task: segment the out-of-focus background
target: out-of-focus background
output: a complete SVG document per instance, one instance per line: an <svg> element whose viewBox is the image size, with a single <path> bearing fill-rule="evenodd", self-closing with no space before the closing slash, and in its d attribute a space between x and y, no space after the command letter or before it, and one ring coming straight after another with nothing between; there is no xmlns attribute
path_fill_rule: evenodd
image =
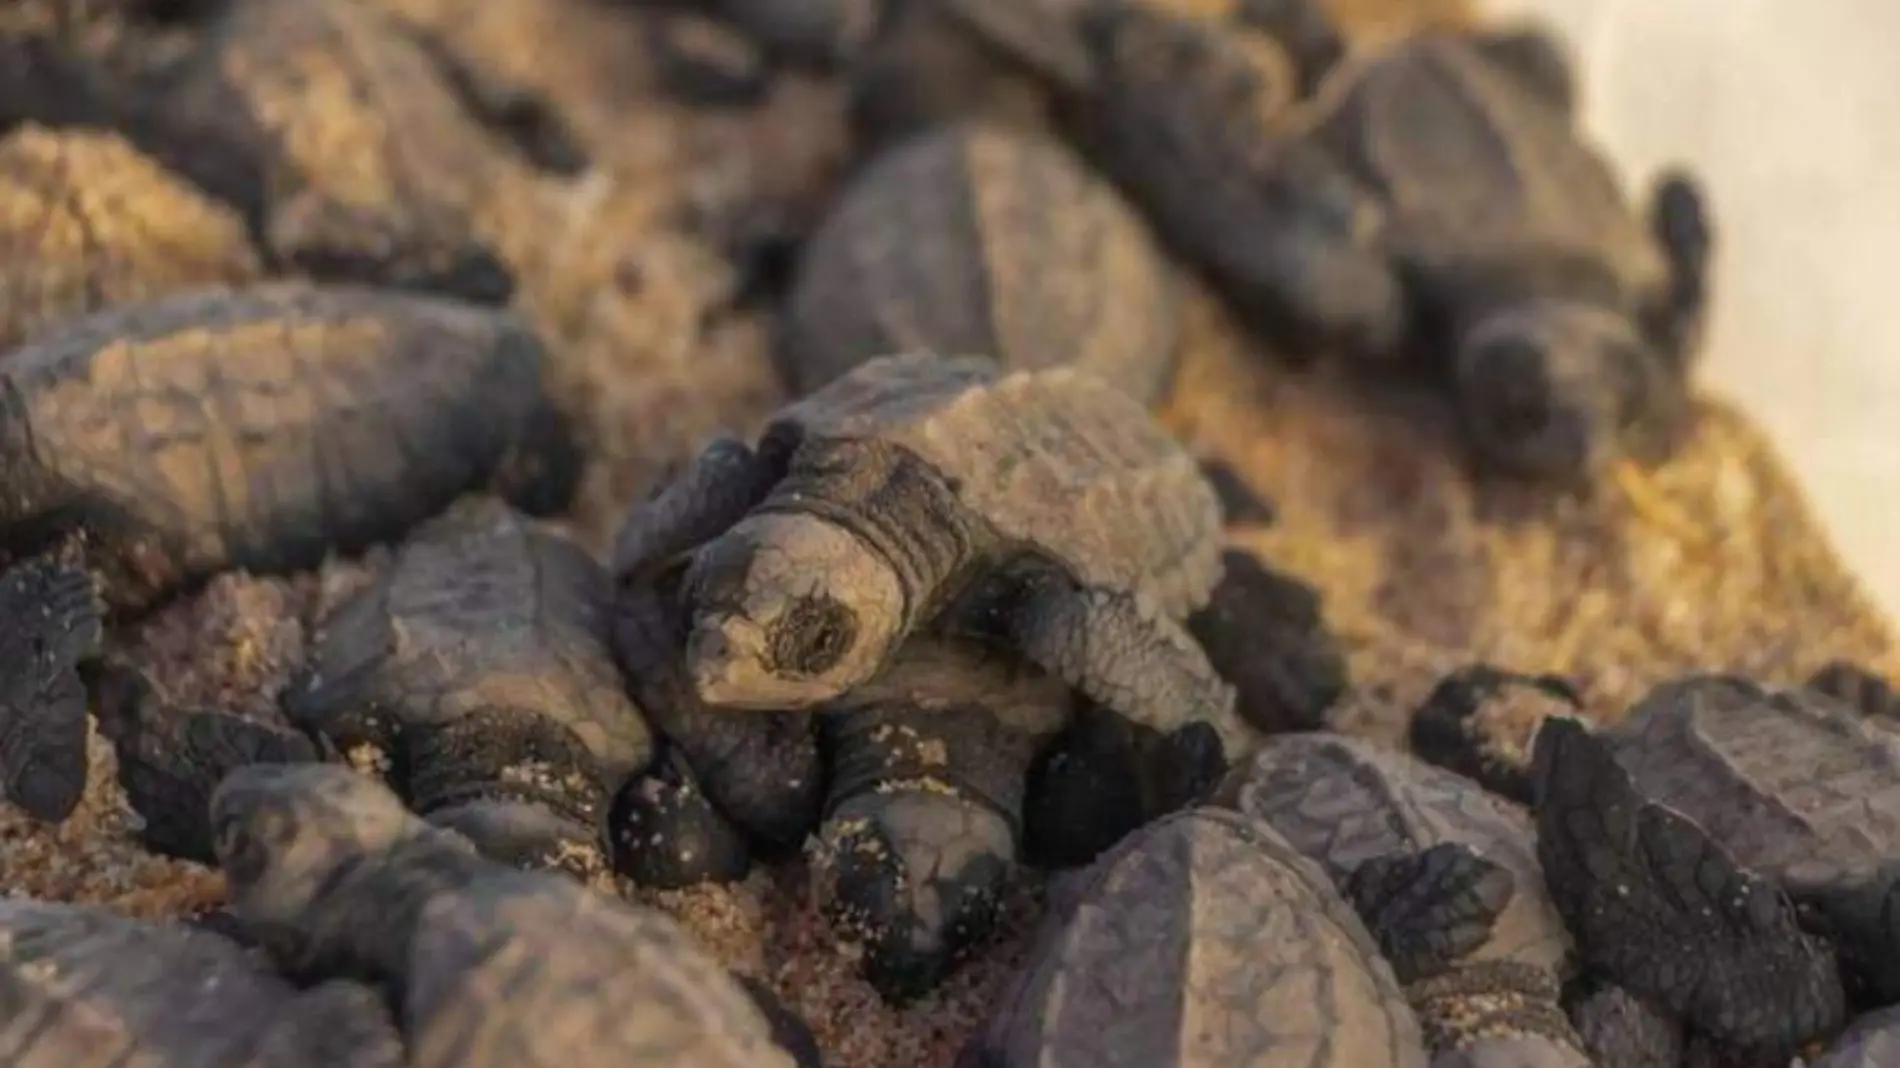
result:
<svg viewBox="0 0 1900 1068"><path fill-rule="evenodd" d="M1887 0L1838 0L1793 6L1780 0L1479 0L1478 9L1497 16L1535 15L1564 33L1579 61L1585 124L1626 171L1637 193L1657 166L1680 160L1698 168L1709 184L1721 240L1705 380L1746 405L1774 434L1846 556L1890 614L1900 616L1900 331L1900 201L1893 184L1900 171L1900 125L1892 122L1892 102L1900 90L1892 49L1900 34L1900 5Z"/></svg>

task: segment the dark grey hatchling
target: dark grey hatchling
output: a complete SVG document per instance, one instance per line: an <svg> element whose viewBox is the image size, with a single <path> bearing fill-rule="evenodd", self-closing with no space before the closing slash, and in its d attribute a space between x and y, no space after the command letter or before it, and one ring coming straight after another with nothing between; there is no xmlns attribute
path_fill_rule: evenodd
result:
<svg viewBox="0 0 1900 1068"><path fill-rule="evenodd" d="M213 796L211 816L235 914L288 969L323 975L358 975L386 983L403 1009L399 1024L408 1052L407 1068L624 1068L638 1063L682 1068L793 1068L793 1058L773 1043L771 1022L742 986L666 914L627 903L551 873L518 871L484 858L457 834L420 820L375 781L336 765L254 765L231 773Z"/></svg>
<svg viewBox="0 0 1900 1068"><path fill-rule="evenodd" d="M1230 755L1250 750L1254 733L1234 714L1234 695L1181 624L1221 578L1221 506L1190 455L1136 403L1090 374L1071 368L1004 374L989 358L913 353L868 362L776 414L753 452L734 439L716 440L674 483L632 511L615 548L620 581L642 582L688 555L682 595L691 617L685 657L698 696L709 705L758 710L806 709L836 698L876 676L911 635L926 632L979 638L1013 650L1111 711L1167 736L1191 726L1214 732Z"/></svg>
<svg viewBox="0 0 1900 1068"><path fill-rule="evenodd" d="M1069 721L1074 698L1067 685L1030 665L957 641L920 639L907 643L884 672L822 708L817 722L830 775L823 822L810 854L818 898L839 935L863 948L865 976L886 998L898 1002L926 993L992 934L1021 850L1025 785L1033 756Z"/></svg>
<svg viewBox="0 0 1900 1068"><path fill-rule="evenodd" d="M961 122L934 129L878 154L854 180L802 252L781 338L784 367L799 394L821 387L857 365L879 356L921 350L992 355L1008 370L1043 368L1065 362L1094 373L1147 405L1159 400L1171 378L1177 353L1179 293L1171 271L1142 219L1060 142L979 122Z"/></svg>
<svg viewBox="0 0 1900 1068"><path fill-rule="evenodd" d="M1589 1065L1559 1002L1560 981L1569 974L1570 937L1542 881L1530 814L1469 781L1369 741L1328 733L1303 733L1273 737L1211 793L1208 804L1231 808L1271 825L1294 847L1318 863L1357 907L1410 995L1434 1054L1444 1058L1469 1057L1477 1065L1507 1053L1537 1066Z"/></svg>
<svg viewBox="0 0 1900 1068"><path fill-rule="evenodd" d="M1386 960L1327 876L1268 825L1236 812L1203 808L1169 815L1135 832L1055 891L1051 910L1021 973L958 1061L959 1068L1355 1068L1424 1068L1427 1062L1416 1020Z"/></svg>
<svg viewBox="0 0 1900 1068"><path fill-rule="evenodd" d="M7 799L38 820L62 821L79 806L87 781L87 691L79 668L98 654L103 640L102 608L91 577L83 570L48 556L18 563L0 575L0 764Z"/></svg>
<svg viewBox="0 0 1900 1068"><path fill-rule="evenodd" d="M373 988L346 980L326 981L301 990L243 947L217 934L182 924L137 920L96 907L0 897L0 1062L12 1068L74 1068L81 1065L123 1065L141 1068L400 1068L409 1063L388 1009Z"/></svg>
<svg viewBox="0 0 1900 1068"><path fill-rule="evenodd" d="M1239 308L1303 346L1342 350L1376 363L1410 351L1448 385L1475 453L1495 470L1557 480L1591 475L1616 455L1656 456L1672 446L1686 419L1686 376L1700 330L1713 236L1695 180L1677 171L1657 181L1646 221L1633 212L1610 166L1576 129L1569 61L1555 41L1536 28L1421 32L1372 53L1344 57L1312 99L1288 108L1259 66L1134 3L1090 6L1083 22L1097 57L1097 84L1079 106L1080 126L1096 157L1152 214L1162 232L1206 267ZM1206 67L1187 82L1198 94L1156 84L1183 66Z"/></svg>
<svg viewBox="0 0 1900 1068"><path fill-rule="evenodd" d="M1568 717L1546 721L1535 743L1541 857L1555 900L1574 929L1585 965L1680 1015L1699 1032L1740 1050L1781 1056L1839 1029L1847 1012L1843 976L1876 1005L1900 997L1900 928L1893 923L1900 873L1900 749L1886 726L1812 689L1773 690L1736 676L1692 675L1656 686L1615 724L1595 733Z"/></svg>
<svg viewBox="0 0 1900 1068"><path fill-rule="evenodd" d="M223 5L192 54L113 93L110 119L148 152L213 195L240 207L272 263L321 279L426 289L486 303L504 303L514 291L513 278L477 225L485 200L506 187L508 156L457 88L451 68L372 5L352 0L273 0Z"/></svg>
<svg viewBox="0 0 1900 1068"><path fill-rule="evenodd" d="M110 309L65 325L0 363L0 545L19 552L76 528L85 531L87 562L101 573L109 606L132 612L211 575L231 570L283 574L315 567L331 550L346 554L396 538L467 491L489 486L537 515L566 506L578 480L580 456L570 425L543 389L544 349L514 314L443 299L358 288L275 283L238 291L200 291Z"/></svg>
<svg viewBox="0 0 1900 1068"><path fill-rule="evenodd" d="M648 727L626 693L608 644L610 580L586 550L491 498L471 496L415 531L380 578L337 608L324 620L312 661L281 702L291 722L348 750L363 746L387 754L409 804L431 821L461 831L492 858L524 866L560 866L586 878L605 868L605 829L609 804L623 781L647 764L652 750Z"/></svg>

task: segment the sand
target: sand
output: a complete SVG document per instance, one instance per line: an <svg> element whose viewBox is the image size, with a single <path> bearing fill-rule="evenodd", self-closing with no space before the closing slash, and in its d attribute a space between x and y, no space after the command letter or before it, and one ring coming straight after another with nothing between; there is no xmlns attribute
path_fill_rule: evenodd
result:
<svg viewBox="0 0 1900 1068"><path fill-rule="evenodd" d="M1744 413L1708 397L1694 441L1663 469L1609 484L1588 499L1558 499L1470 479L1444 409L1433 397L1370 394L1319 371L1290 371L1238 330L1210 298L1192 300L1189 347L1167 422L1201 454L1224 457L1279 513L1270 527L1234 531L1235 541L1315 584L1350 651L1355 690L1333 713L1339 728L1395 741L1410 710L1444 671L1474 660L1573 677L1596 715L1611 719L1650 684L1686 669L1738 670L1789 683L1836 656L1900 669L1891 631L1841 565L1773 447ZM807 225L838 173L844 143L836 90L816 83L785 83L761 111L686 109L660 99L627 18L564 0L377 0L426 27L459 26L456 48L516 56L517 70L562 104L598 166L577 180L527 172L495 189L486 223L523 275L522 305L559 355L563 394L586 416L596 457L573 528L600 547L625 507L715 428L750 429L782 398L767 353L765 316L731 301L736 284L712 237L758 227L792 233ZM731 966L762 977L812 1025L833 1068L947 1068L1017 962L1037 909L1035 877L1026 875L1010 907L1010 930L933 996L901 1011L881 1004L812 906L803 866L794 864L733 887L639 897L676 912ZM227 577L129 634L134 653L175 697L265 703L301 659L317 613L362 573L335 567L321 577L286 580ZM152 857L137 847L106 747L98 744L87 801L64 827L44 828L0 806L0 887L45 898L106 903L137 915L166 915L214 904L221 888L214 872ZM1367 32L1393 33L1421 18L1457 18L1458 5L1394 0L1337 0Z"/></svg>

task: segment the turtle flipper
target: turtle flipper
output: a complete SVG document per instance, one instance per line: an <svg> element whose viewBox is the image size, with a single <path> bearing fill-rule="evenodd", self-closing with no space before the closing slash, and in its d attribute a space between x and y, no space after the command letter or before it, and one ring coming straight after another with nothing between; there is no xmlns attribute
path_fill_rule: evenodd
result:
<svg viewBox="0 0 1900 1068"><path fill-rule="evenodd" d="M1445 842L1422 851L1392 853L1370 858L1353 871L1342 888L1376 938L1401 983L1409 985L1440 974L1483 945L1516 891L1512 871L1461 842Z"/></svg>
<svg viewBox="0 0 1900 1068"><path fill-rule="evenodd" d="M1637 993L1651 997L1724 1042L1747 1048L1790 1049L1839 1027L1845 1016L1845 998L1834 953L1801 929L1794 906L1778 888L1743 868L1695 822L1670 809L1643 799L1609 745L1573 718L1558 716L1545 721L1535 741L1533 759L1540 861L1555 903L1575 934L1584 963Z"/></svg>
<svg viewBox="0 0 1900 1068"><path fill-rule="evenodd" d="M664 891L711 883L731 883L743 879L751 870L753 857L743 834L714 804L701 787L679 747L662 743L650 767L623 786L608 822L616 870L640 886Z"/></svg>
<svg viewBox="0 0 1900 1068"><path fill-rule="evenodd" d="M1235 690L1223 680L1185 627L1134 592L1045 581L1015 608L1008 621L1011 637L1024 656L1098 704L1167 736L1194 723L1206 723L1217 733L1228 761L1253 750L1258 738L1235 714Z"/></svg>
<svg viewBox="0 0 1900 1068"><path fill-rule="evenodd" d="M251 719L217 710L180 707L168 702L135 667L115 660L103 664L92 674L101 733L112 743L118 763L118 781L144 824L138 836L149 850L206 864L214 859L207 809L215 787L231 770L250 764L315 762L322 756L312 739L288 724Z"/></svg>
<svg viewBox="0 0 1900 1068"><path fill-rule="evenodd" d="M744 441L724 435L709 443L677 476L631 510L616 537L612 567L617 580L623 584L645 580L677 558L731 528L765 497L777 475Z"/></svg>
<svg viewBox="0 0 1900 1068"><path fill-rule="evenodd" d="M36 819L61 822L77 808L87 783L87 695L77 667L96 653L103 638L102 608L89 573L44 557L19 564L0 577L0 763L7 798Z"/></svg>
<svg viewBox="0 0 1900 1068"><path fill-rule="evenodd" d="M1650 232L1665 256L1669 273L1667 285L1652 306L1644 310L1644 325L1649 341L1678 373L1686 373L1696 361L1701 345L1709 304L1709 279L1714 239L1707 198L1699 182L1686 170L1674 169L1660 174L1652 186L1648 211Z"/></svg>

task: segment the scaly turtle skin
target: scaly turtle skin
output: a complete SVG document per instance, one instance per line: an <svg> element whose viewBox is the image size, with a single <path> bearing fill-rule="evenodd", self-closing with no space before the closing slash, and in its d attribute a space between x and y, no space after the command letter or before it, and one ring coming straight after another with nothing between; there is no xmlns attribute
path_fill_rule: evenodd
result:
<svg viewBox="0 0 1900 1068"><path fill-rule="evenodd" d="M1141 219L1059 142L967 121L938 128L879 154L855 179L803 251L786 318L782 360L793 388L801 394L821 387L864 361L894 353L924 350L991 354L1007 369L1039 369L1064 362L1092 372L1147 405L1157 401L1171 378L1178 340L1178 294L1175 280Z"/></svg>
<svg viewBox="0 0 1900 1068"><path fill-rule="evenodd" d="M1004 891L1018 859L1026 775L1037 750L1070 720L1073 698L1067 685L1016 660L953 641L917 640L907 644L887 670L821 710L820 734L831 775L823 823L811 854L819 899L841 936L863 946L865 975L886 998L900 1002L930 991L993 932Z"/></svg>
<svg viewBox="0 0 1900 1068"><path fill-rule="evenodd" d="M391 755L410 805L434 822L462 831L492 858L526 866L566 866L588 876L604 868L605 825L612 796L652 756L649 729L626 694L607 642L610 586L603 570L579 545L545 530L493 498L468 498L414 532L379 580L336 608L322 624L321 639L306 673L282 699L290 720L346 749L366 744Z"/></svg>
<svg viewBox="0 0 1900 1068"><path fill-rule="evenodd" d="M301 990L270 970L243 947L216 934L181 924L145 922L91 907L5 897L0 904L0 1061L13 1068L57 1068L106 1063L168 1068L398 1068L407 1064L399 1035L381 998L369 987L338 979Z"/></svg>
<svg viewBox="0 0 1900 1068"><path fill-rule="evenodd" d="M1298 1065L1304 1068L1424 1068L1420 1029L1390 969L1360 922L1323 872L1267 825L1238 813L1209 809L1173 814L1143 828L1097 860L1053 912L1024 972L959 1063L959 1068L1221 1068Z"/></svg>
<svg viewBox="0 0 1900 1068"><path fill-rule="evenodd" d="M1554 42L1536 30L1427 31L1339 65L1311 101L1292 109L1256 70L1132 4L1093 6L1084 21L1098 58L1097 85L1078 108L1097 157L1152 212L1160 229L1209 270L1235 304L1298 343L1381 361L1410 350L1449 385L1475 452L1490 466L1517 474L1562 479L1588 476L1619 452L1651 457L1671 448L1688 415L1685 381L1705 302L1711 230L1696 183L1679 172L1658 182L1647 225L1632 212L1609 165L1575 130L1568 62ZM1188 102L1179 88L1144 110L1135 98L1159 91L1156 54L1219 68L1194 80L1227 87L1241 108L1206 93ZM1202 139L1165 126L1191 107Z"/></svg>
<svg viewBox="0 0 1900 1068"><path fill-rule="evenodd" d="M556 875L515 870L482 857L457 835L413 816L389 790L343 767L314 765L257 765L232 772L213 797L212 818L235 912L287 966L304 972L362 974L391 984L400 1005L410 1068L500 1068L505 1065L563 1065L569 1068L619 1068L640 1062L690 1068L793 1068L793 1058L772 1043L770 1022L741 986L664 913L631 905Z"/></svg>
<svg viewBox="0 0 1900 1068"><path fill-rule="evenodd" d="M62 821L80 804L87 781L87 691L79 667L98 654L103 638L102 609L90 574L48 556L19 563L0 575L0 763L6 798L36 819Z"/></svg>
<svg viewBox="0 0 1900 1068"><path fill-rule="evenodd" d="M1071 368L1002 374L988 358L915 353L872 360L781 411L770 421L755 455L736 439L717 440L665 490L633 509L616 546L616 571L622 582L640 581L689 553L682 593L693 620L685 657L698 695L710 705L753 709L809 709L876 677L911 634L923 631L976 636L1009 648L1114 712L1166 735L1197 723L1213 729L1230 755L1252 747L1252 731L1233 714L1233 695L1180 622L1207 598L1221 576L1220 504L1190 456L1138 404L1088 373Z"/></svg>
<svg viewBox="0 0 1900 1068"><path fill-rule="evenodd" d="M117 609L141 609L178 588L227 569L279 574L312 568L332 550L347 554L398 537L469 489L490 485L537 515L565 506L578 479L580 456L565 419L542 389L544 349L514 315L445 300L348 287L316 287L284 283L233 292L190 293L101 312L55 331L0 362L0 464L9 474L0 491L0 542L15 548L79 526L89 533L88 560L105 575L107 601Z"/></svg>
<svg viewBox="0 0 1900 1068"><path fill-rule="evenodd" d="M1585 966L1681 1015L1697 1029L1727 1046L1785 1056L1814 1038L1832 1034L1845 1020L1841 963L1847 963L1882 1001L1895 992L1896 935L1890 923L1900 805L1900 765L1893 738L1849 708L1810 690L1769 691L1741 677L1690 676L1655 687L1614 726L1594 734L1574 718L1546 720L1534 745L1540 856L1555 901L1574 931Z"/></svg>
<svg viewBox="0 0 1900 1068"><path fill-rule="evenodd" d="M1613 985L1599 985L1578 997L1568 1011L1596 1068L1678 1068L1683 1063L1685 1039L1680 1020L1672 1013L1622 987Z"/></svg>
<svg viewBox="0 0 1900 1068"><path fill-rule="evenodd" d="M128 87L122 125L144 149L209 192L240 207L273 261L322 279L427 289L486 303L504 303L514 291L513 278L474 226L476 213L507 177L503 148L469 112L444 68L394 23L357 0L274 0L227 5L194 56L142 84Z"/></svg>
<svg viewBox="0 0 1900 1068"><path fill-rule="evenodd" d="M255 281L261 269L242 220L146 158L115 134L96 131L57 131L27 123L0 140L0 355L66 321L112 305L146 300L182 290Z"/></svg>
<svg viewBox="0 0 1900 1068"><path fill-rule="evenodd" d="M1268 822L1292 844L1321 865L1363 915L1411 996L1435 1054L1480 1057L1485 1047L1542 1048L1549 1063L1587 1063L1558 1001L1560 975L1568 970L1570 938L1541 880L1532 822L1526 813L1457 776L1364 740L1319 732L1271 738L1249 762L1232 770L1208 801Z"/></svg>

